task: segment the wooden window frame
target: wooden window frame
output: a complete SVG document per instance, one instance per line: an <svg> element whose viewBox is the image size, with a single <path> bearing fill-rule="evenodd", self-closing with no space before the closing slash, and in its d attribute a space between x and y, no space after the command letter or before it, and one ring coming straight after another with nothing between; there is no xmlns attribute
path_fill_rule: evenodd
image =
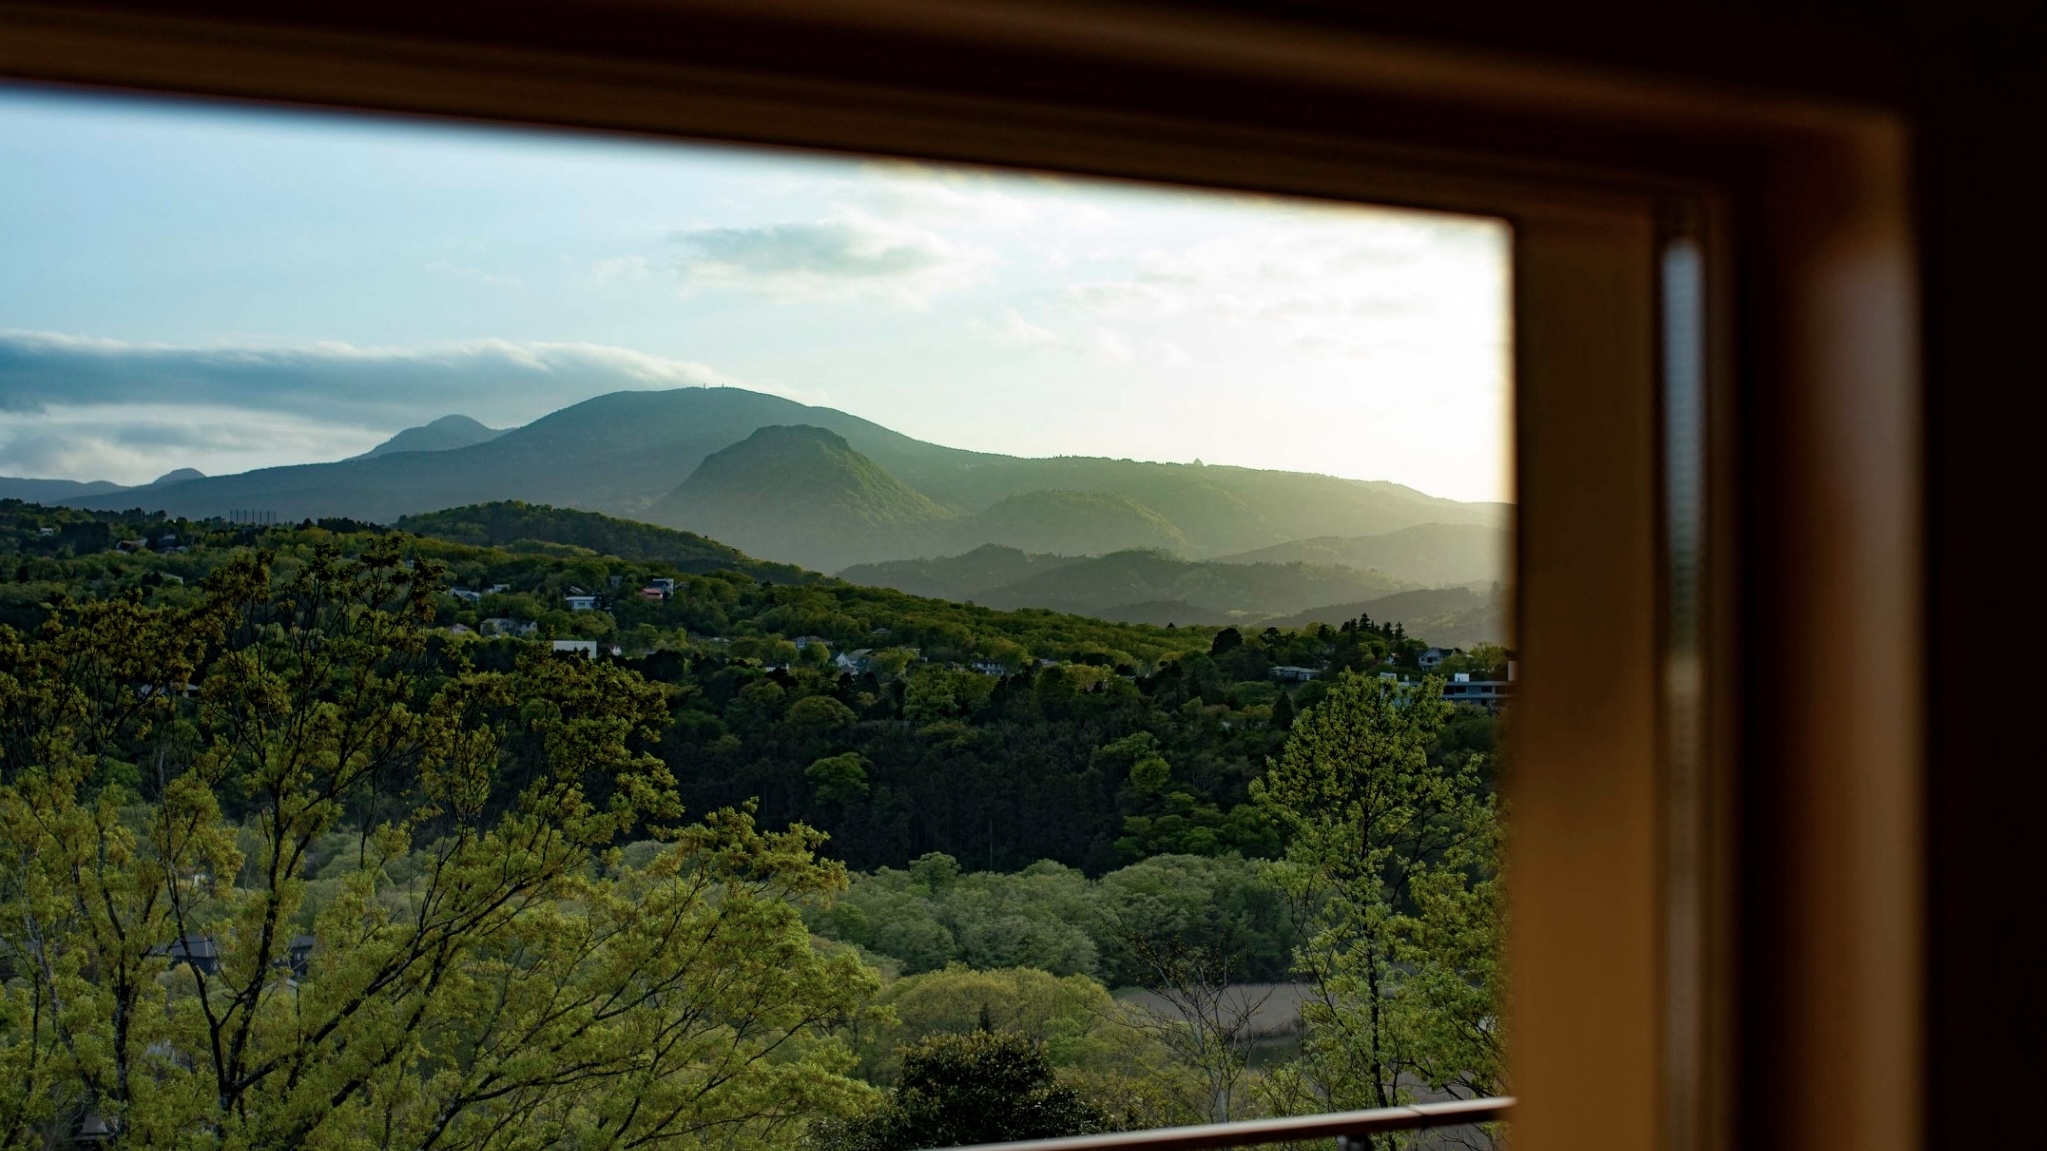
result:
<svg viewBox="0 0 2047 1151"><path fill-rule="evenodd" d="M1905 126L1886 111L1574 66L1553 58L1236 15L1224 9L1042 0L629 0L483 4L0 1L0 75L32 81L983 163L1500 215L1514 224L1522 677L1511 798L1516 1145L1521 1148L1909 1147L1921 1141L1922 702L1918 323ZM1670 327L1672 244L1704 253L1692 332ZM1691 370L1704 383L1699 404L1666 403L1668 377Z"/></svg>

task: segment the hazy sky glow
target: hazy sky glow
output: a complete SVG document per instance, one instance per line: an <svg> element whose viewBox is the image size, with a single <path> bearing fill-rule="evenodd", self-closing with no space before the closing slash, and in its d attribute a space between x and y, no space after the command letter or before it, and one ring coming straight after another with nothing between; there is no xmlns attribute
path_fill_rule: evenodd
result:
<svg viewBox="0 0 2047 1151"><path fill-rule="evenodd" d="M504 427L606 391L724 382L832 406L940 444L1023 455L1085 454L1282 468L1395 481L1458 499L1510 499L1507 229L1495 221L746 149L694 147L0 90L0 474L139 482L184 465L215 473L354 455L399 429L456 411Z"/></svg>

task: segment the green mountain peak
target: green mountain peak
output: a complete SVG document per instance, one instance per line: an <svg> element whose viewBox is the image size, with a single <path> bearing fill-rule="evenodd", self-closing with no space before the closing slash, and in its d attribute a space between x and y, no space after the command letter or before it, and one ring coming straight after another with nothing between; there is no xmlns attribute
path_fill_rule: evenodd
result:
<svg viewBox="0 0 2047 1151"><path fill-rule="evenodd" d="M854 563L889 557L917 547L931 527L952 519L944 508L890 474L832 430L809 425L769 425L703 459L688 479L647 511L648 518L670 526L711 536L758 555L771 555L820 570L835 570Z"/></svg>

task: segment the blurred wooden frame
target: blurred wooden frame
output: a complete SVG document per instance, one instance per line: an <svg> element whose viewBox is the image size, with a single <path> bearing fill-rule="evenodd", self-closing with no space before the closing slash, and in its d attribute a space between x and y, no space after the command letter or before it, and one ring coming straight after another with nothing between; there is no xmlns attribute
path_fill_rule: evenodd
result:
<svg viewBox="0 0 2047 1151"><path fill-rule="evenodd" d="M1551 59L1191 8L987 0L690 0L499 4L0 3L0 75L34 81L994 164L1500 215L1514 225L1522 671L1512 802L1514 1141L1520 1149L1908 1148L1921 1140L1921 702L1917 316L1905 129L1883 112L1627 74L1586 72ZM1674 241L1704 252L1702 421L1665 409L1662 377L1683 342L1661 327L1664 253ZM1671 474L1669 444L1700 432L1703 488ZM1672 526L1702 492L1704 550L1674 550ZM1699 587L1698 613L1673 612L1673 586Z"/></svg>

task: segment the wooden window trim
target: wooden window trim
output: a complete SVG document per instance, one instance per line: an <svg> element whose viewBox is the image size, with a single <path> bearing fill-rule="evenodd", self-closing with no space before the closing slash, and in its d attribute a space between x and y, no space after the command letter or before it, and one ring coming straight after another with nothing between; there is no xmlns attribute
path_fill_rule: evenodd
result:
<svg viewBox="0 0 2047 1151"><path fill-rule="evenodd" d="M1525 702L1514 823L1517 1144L1523 1148L1907 1147L1920 1141L1922 795L1917 314L1905 127L1884 110L1581 68L1549 57L1146 5L970 0L704 1L484 4L0 2L0 74L32 81L927 157L1498 214L1515 223ZM1683 233L1708 251L1706 536L1696 665L1670 621L1655 310L1659 245ZM1702 770L1676 773L1668 741L1696 713Z"/></svg>

